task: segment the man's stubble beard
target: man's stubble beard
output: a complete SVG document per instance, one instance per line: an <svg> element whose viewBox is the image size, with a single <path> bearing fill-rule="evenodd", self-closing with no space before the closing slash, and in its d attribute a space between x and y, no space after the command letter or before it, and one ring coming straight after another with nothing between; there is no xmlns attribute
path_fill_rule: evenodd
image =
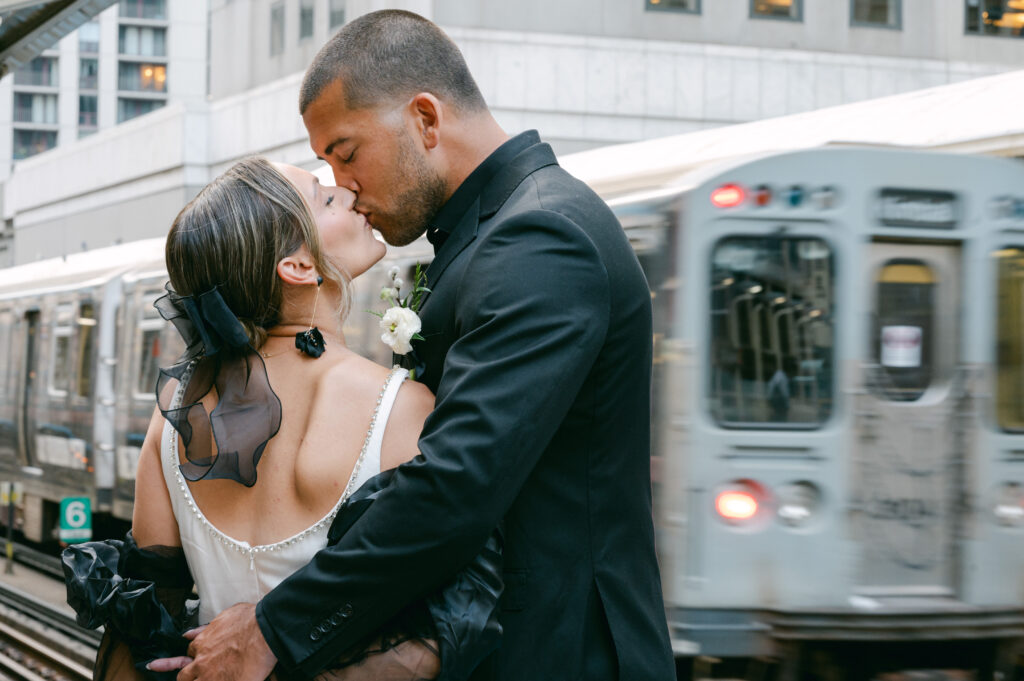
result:
<svg viewBox="0 0 1024 681"><path fill-rule="evenodd" d="M399 143L398 147L395 195L390 203L394 207L382 222L388 222L387 226L378 229L389 244L396 247L410 244L423 234L429 224L447 201L449 192L446 181L429 167L410 139L407 131L402 127L398 132Z"/></svg>

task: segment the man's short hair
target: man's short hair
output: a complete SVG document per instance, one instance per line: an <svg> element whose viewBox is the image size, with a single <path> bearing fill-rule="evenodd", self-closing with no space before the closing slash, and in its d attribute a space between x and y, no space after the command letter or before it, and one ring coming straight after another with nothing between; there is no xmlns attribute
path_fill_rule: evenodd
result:
<svg viewBox="0 0 1024 681"><path fill-rule="evenodd" d="M486 104L457 46L438 26L417 14L401 10L381 10L361 16L343 27L321 49L306 72L300 89L300 115L304 113L331 83L342 77L346 107L350 109L364 109L426 91L464 111L479 111L486 108Z"/></svg>

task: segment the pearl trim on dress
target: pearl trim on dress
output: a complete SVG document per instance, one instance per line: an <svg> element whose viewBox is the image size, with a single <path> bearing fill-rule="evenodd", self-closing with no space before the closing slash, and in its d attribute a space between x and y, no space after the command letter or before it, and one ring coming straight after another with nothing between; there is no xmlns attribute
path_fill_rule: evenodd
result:
<svg viewBox="0 0 1024 681"><path fill-rule="evenodd" d="M370 444L376 426L379 410L386 392L394 377L403 370L397 364L389 374L378 395L367 434L343 494L330 512L313 525L292 536L274 543L254 546L229 536L210 523L196 503L180 470L180 462L178 454L178 433L171 427L168 452L169 462L173 468L176 481L188 507L213 538L223 544L250 558L250 570L255 570L255 554L260 553L271 552L283 549L307 538L332 522L343 504L354 491L355 482ZM197 362L193 361L186 370L180 382L179 390L172 403L176 406Z"/></svg>

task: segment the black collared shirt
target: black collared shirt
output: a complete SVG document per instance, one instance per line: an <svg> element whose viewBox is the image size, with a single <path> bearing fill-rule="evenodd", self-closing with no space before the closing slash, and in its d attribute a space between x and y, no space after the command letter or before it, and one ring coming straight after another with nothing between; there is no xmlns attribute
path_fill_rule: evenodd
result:
<svg viewBox="0 0 1024 681"><path fill-rule="evenodd" d="M447 239L451 231L497 173L524 150L540 142L539 134L534 129L522 133L506 141L482 162L463 182L443 206L428 226L426 232L428 241L432 244L436 255Z"/></svg>

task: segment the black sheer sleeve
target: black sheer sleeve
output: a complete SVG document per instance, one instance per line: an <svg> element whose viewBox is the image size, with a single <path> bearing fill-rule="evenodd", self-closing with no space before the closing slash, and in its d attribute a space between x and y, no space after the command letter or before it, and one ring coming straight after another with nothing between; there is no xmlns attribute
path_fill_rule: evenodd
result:
<svg viewBox="0 0 1024 681"><path fill-rule="evenodd" d="M110 540L80 544L66 548L62 555L68 602L77 613L77 622L90 630L104 625L109 636L129 646L136 669L147 679L174 679L175 673L159 674L145 670L145 664L156 658L185 655L188 643L180 634L195 624L196 601L186 603L192 593L193 581L181 548L158 546L139 548L129 532L124 541ZM98 659L97 678L103 678L104 659ZM104 650L110 650L113 644L106 640Z"/></svg>

